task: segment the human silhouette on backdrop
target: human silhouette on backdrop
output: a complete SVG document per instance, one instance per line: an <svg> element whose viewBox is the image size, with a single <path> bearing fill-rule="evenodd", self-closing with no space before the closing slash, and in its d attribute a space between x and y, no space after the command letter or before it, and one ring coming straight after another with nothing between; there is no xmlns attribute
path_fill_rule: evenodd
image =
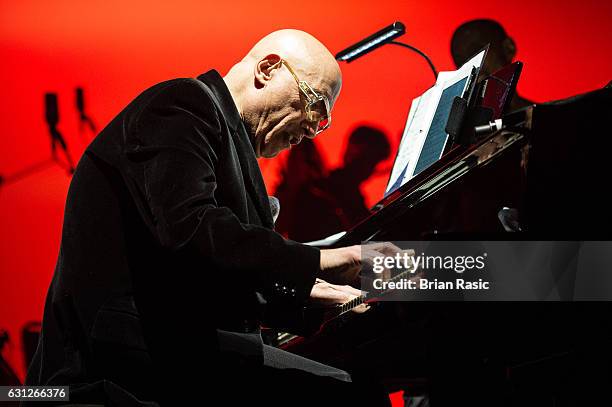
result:
<svg viewBox="0 0 612 407"><path fill-rule="evenodd" d="M343 158L343 165L325 176L323 171L311 168L309 177L302 177L300 185L296 184L293 179L286 177L292 168L297 168L307 163L317 166L321 162L316 149L309 147L303 151L297 150L291 152L281 181L275 193L281 201L281 213L277 227L282 227L281 233L285 233L292 239L299 241L309 241L316 240L347 229L366 217L370 214L360 189L361 184L373 175L378 164L390 155L390 145L384 132L374 127L362 125L358 127L350 134ZM291 201L291 212L283 214L284 199Z"/></svg>
<svg viewBox="0 0 612 407"><path fill-rule="evenodd" d="M496 21L488 19L478 19L466 22L459 26L455 31L451 40L451 53L456 67L460 67L471 57L488 44L490 45L486 59L481 71L481 79L512 63L516 55L516 45L513 39L508 35L503 27ZM510 112L535 103L515 93L510 105Z"/></svg>
<svg viewBox="0 0 612 407"><path fill-rule="evenodd" d="M281 180L276 188L275 195L278 198L282 205L279 216L275 224L275 230L285 236L288 236L294 233L296 220L303 215L296 211L296 205L297 197L301 190L309 185L314 181L322 179L328 175L327 168L316 145L313 140L306 138L298 145L293 147L288 154L285 162L280 171Z"/></svg>

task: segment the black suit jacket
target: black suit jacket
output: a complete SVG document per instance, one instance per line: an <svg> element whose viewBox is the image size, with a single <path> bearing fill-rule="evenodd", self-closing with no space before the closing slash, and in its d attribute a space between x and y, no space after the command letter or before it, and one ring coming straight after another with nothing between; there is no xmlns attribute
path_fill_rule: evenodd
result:
<svg viewBox="0 0 612 407"><path fill-rule="evenodd" d="M310 293L320 261L319 250L285 239L274 231L267 195L249 136L224 81L215 70L194 79L176 79L158 84L139 95L95 138L80 161L68 192L61 246L55 273L47 296L41 341L28 375L28 384L74 384L73 392L90 402L93 393L107 398L126 389L128 398L134 396L144 400L161 400L169 382L183 383L201 380L187 375L188 366L213 366L218 357L217 328L244 333L256 329L259 321L267 315L275 322L284 320L276 310L299 309Z"/></svg>

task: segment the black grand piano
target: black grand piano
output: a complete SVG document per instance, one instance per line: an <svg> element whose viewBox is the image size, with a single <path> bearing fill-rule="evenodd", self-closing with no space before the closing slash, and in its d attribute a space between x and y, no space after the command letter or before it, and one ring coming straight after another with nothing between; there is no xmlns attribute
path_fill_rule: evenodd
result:
<svg viewBox="0 0 612 407"><path fill-rule="evenodd" d="M610 302L425 302L381 302L364 314L345 314L322 327L316 334L293 339L281 345L287 350L381 381L390 392L402 390L411 395L427 395L432 406L485 405L549 406L572 405L612 405L612 398L607 390L612 383L612 307ZM612 89L607 88L564 100L529 107L515 114L514 125L487 135L471 145L454 147L436 163L384 199L372 214L354 227L334 245L339 247L368 241L421 240L559 240L571 242L589 240L612 240L612 199L608 192L611 184L610 155L612 148Z"/></svg>

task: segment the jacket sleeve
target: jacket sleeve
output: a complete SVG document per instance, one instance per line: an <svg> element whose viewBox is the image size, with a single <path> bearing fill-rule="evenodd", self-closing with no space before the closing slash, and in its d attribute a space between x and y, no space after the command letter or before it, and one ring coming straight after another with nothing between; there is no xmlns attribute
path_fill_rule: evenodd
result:
<svg viewBox="0 0 612 407"><path fill-rule="evenodd" d="M159 244L167 251L187 251L214 273L224 273L221 277L243 282L248 288L264 293L282 292L301 303L308 297L320 264L320 253L318 249L288 240L272 230L257 225L242 223L230 208L219 205L215 198L217 185L216 168L220 159L218 153L222 134L219 113L216 106L198 84L186 79L165 88L152 98L127 128L125 138L125 166L130 177L136 186L138 198L150 217L150 228Z"/></svg>

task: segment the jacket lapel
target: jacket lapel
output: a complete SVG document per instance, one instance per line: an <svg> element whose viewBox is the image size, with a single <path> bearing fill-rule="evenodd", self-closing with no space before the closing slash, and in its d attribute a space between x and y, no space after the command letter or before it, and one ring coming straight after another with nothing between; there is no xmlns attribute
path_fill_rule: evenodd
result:
<svg viewBox="0 0 612 407"><path fill-rule="evenodd" d="M273 221L266 188L252 145L249 140L248 135L243 125L240 125L233 135L239 159L244 180L245 187L252 200L265 227L273 228Z"/></svg>
<svg viewBox="0 0 612 407"><path fill-rule="evenodd" d="M246 190L258 213L263 225L266 227L273 228L273 221L266 189L262 175L258 165L254 150L248 135L230 92L221 76L215 70L211 70L196 78L206 85L211 92L219 107L230 129L234 143L236 147Z"/></svg>

